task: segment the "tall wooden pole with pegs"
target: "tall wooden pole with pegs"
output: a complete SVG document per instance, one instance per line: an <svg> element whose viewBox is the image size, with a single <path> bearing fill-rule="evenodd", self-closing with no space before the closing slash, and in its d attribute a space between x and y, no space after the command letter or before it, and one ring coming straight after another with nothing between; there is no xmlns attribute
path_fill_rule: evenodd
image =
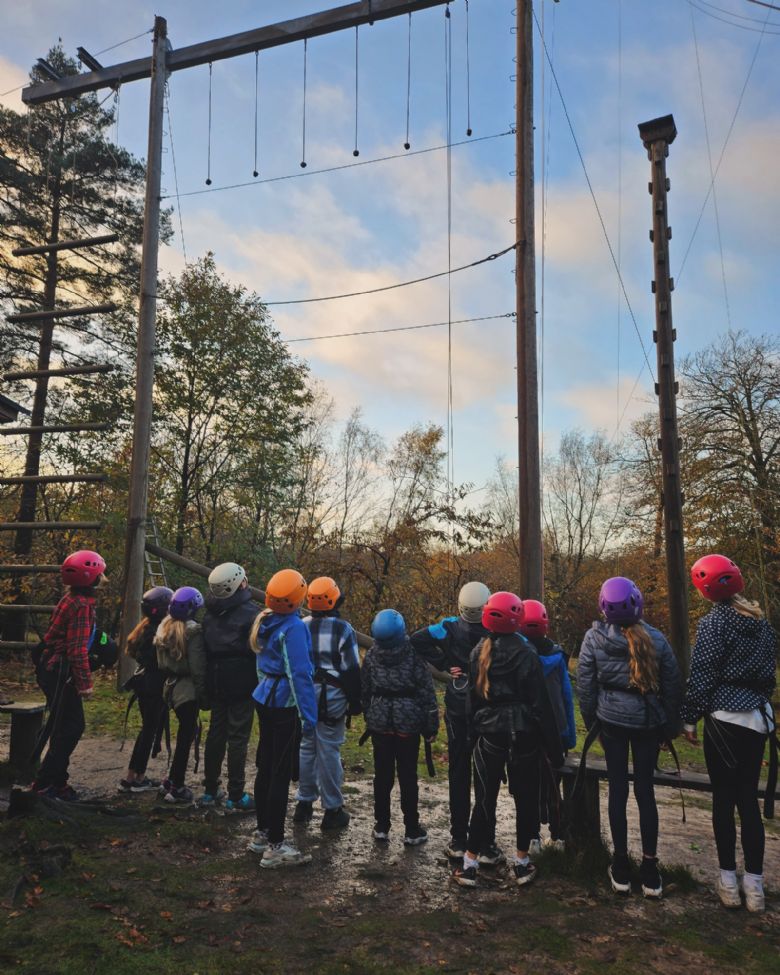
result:
<svg viewBox="0 0 780 975"><path fill-rule="evenodd" d="M661 503L664 519L668 598L670 617L670 640L683 674L687 675L690 661L688 618L688 580L685 561L683 526L683 497L681 485L680 452L676 399L678 384L675 379L674 348L676 333L672 323L672 294L674 283L670 275L669 244L672 234L668 219L667 195L671 185L666 174L666 159L677 132L672 114L639 124L639 133L651 164L651 179L648 185L653 207L653 226L650 232L654 255L654 279L651 287L655 296L657 365L658 380L655 389L659 402L660 436L658 442L662 463L662 488Z"/></svg>

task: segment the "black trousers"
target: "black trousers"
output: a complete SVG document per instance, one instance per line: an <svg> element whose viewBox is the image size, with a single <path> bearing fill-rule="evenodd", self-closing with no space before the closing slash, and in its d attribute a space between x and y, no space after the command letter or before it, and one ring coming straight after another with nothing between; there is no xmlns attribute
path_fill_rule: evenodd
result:
<svg viewBox="0 0 780 975"><path fill-rule="evenodd" d="M173 785L178 788L184 786L189 756L191 747L196 735L199 710L196 701L186 701L174 709L178 722L175 748L170 768L169 777Z"/></svg>
<svg viewBox="0 0 780 975"><path fill-rule="evenodd" d="M406 832L419 826L417 765L420 741L420 735L411 735L404 737L393 734L371 734L374 759L374 813L377 830L387 833L391 824L391 795L397 773L400 790L400 803Z"/></svg>
<svg viewBox="0 0 780 975"><path fill-rule="evenodd" d="M659 729L631 729L603 722L601 740L603 745L607 767L609 792L608 805L610 826L615 854L622 855L628 854L627 821L626 809L629 793L628 764L630 747L632 756L634 778L633 791L639 809L640 831L644 855L655 857L657 851L658 829L658 816L653 779L659 751Z"/></svg>
<svg viewBox="0 0 780 975"><path fill-rule="evenodd" d="M237 701L214 700L211 707L210 722L204 750L204 783L206 792L214 796L217 792L223 762L227 750L228 786L228 797L234 801L240 800L244 793L246 760L254 716L254 702L251 697Z"/></svg>
<svg viewBox="0 0 780 975"><path fill-rule="evenodd" d="M137 700L142 720L142 726L137 736L128 765L129 769L139 775L144 775L165 710L166 706L163 699L162 692L164 678L161 674L158 680L149 680L144 691L138 694Z"/></svg>
<svg viewBox="0 0 780 975"><path fill-rule="evenodd" d="M260 737L256 755L257 770L254 792L258 829L267 831L270 843L279 843L284 840L286 815L290 782L292 778L299 720L296 708L279 708L256 704L260 727Z"/></svg>
<svg viewBox="0 0 780 975"><path fill-rule="evenodd" d="M52 717L52 728L47 750L36 777L36 783L39 788L45 788L51 786L61 787L67 783L69 762L70 758L85 730L85 720L82 700L75 688L71 679L61 681L59 668L49 672L39 666L37 674L38 682L45 695Z"/></svg>
<svg viewBox="0 0 780 975"><path fill-rule="evenodd" d="M471 809L472 747L469 737L467 718L463 715L455 715L447 711L445 717L448 746L448 776L451 834L453 845L465 847Z"/></svg>
<svg viewBox="0 0 780 975"><path fill-rule="evenodd" d="M539 824L544 823L549 825L550 835L553 840L562 838L561 816L562 800L560 789L561 774L548 767L545 757L541 755L540 762L539 816L535 834L535 838L539 838Z"/></svg>
<svg viewBox="0 0 780 975"><path fill-rule="evenodd" d="M513 744L507 735L482 735L477 738L474 750L474 784L475 800L470 822L467 847L470 853L478 853L484 850L491 836L495 836L497 799L501 783L506 771L509 790L514 800L516 813L516 842L518 850L527 851L537 828L539 804L539 750L536 736L519 733Z"/></svg>
<svg viewBox="0 0 780 975"><path fill-rule="evenodd" d="M762 875L765 843L765 833L758 800L759 778L767 735L752 730L708 717L705 722L703 745L706 764L713 791L712 820L720 868L726 870L736 870L736 837L735 810L739 813L745 870L750 873Z"/></svg>

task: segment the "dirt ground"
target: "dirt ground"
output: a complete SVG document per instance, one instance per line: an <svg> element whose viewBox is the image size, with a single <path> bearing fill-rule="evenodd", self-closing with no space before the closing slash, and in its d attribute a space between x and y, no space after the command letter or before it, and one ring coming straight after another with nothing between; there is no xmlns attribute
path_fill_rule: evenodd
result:
<svg viewBox="0 0 780 975"><path fill-rule="evenodd" d="M421 816L431 835L427 846L404 849L399 822L385 847L371 840L371 781L364 773L347 769L347 805L353 816L350 828L336 835L324 834L314 825L294 831L294 840L314 857L310 865L272 873L259 869L257 857L245 850L253 817L168 807L149 794L129 799L117 796L116 786L128 756L113 738L84 739L74 755L71 783L89 799L110 800L108 812L65 813L10 820L0 825L0 962L40 973L144 973L276 972L353 973L396 972L597 973L609 964L611 972L685 972L775 972L780 954L780 898L770 893L766 916L722 910L710 889L715 867L707 797L687 795L687 825L682 825L680 799L672 790L659 790L662 863L669 865L663 902L649 903L637 895L617 900L606 887L606 854L544 853L535 885L519 890L502 870L482 870L479 889L466 892L452 883L444 850L449 835L445 778L421 780ZM766 874L770 886L780 886L780 832L768 824ZM498 839L506 851L512 848L511 799L502 793ZM59 856L68 861L48 879L45 864ZM161 756L149 767L151 776L162 777L166 763ZM7 728L0 729L0 761L7 755ZM638 853L636 819L631 808L631 844ZM52 938L62 949L51 956ZM0 790L0 810L9 793Z"/></svg>

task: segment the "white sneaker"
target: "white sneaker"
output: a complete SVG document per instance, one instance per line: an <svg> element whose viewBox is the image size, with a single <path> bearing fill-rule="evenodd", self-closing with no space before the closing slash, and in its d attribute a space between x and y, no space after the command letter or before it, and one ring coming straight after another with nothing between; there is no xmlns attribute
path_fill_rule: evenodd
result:
<svg viewBox="0 0 780 975"><path fill-rule="evenodd" d="M745 905L748 911L752 913L760 913L765 911L765 895L762 887L751 885L746 885L743 878L742 890L745 900Z"/></svg>
<svg viewBox="0 0 780 975"><path fill-rule="evenodd" d="M528 854L531 857L538 857L541 853L542 847L540 838L535 838L530 841L529 845Z"/></svg>
<svg viewBox="0 0 780 975"><path fill-rule="evenodd" d="M264 830L255 829L253 833L250 841L247 847L249 851L259 854L263 854L269 845L267 832Z"/></svg>
<svg viewBox="0 0 780 975"><path fill-rule="evenodd" d="M290 844L284 841L280 843L268 845L264 852L259 866L269 869L305 864L312 860L311 855L302 853Z"/></svg>
<svg viewBox="0 0 780 975"><path fill-rule="evenodd" d="M740 896L739 888L736 883L732 885L724 884L719 871L715 883L715 890L724 906L731 909L739 908L743 905Z"/></svg>
<svg viewBox="0 0 780 975"><path fill-rule="evenodd" d="M565 841L562 839L555 839L549 838L544 844L545 847L561 852L565 852Z"/></svg>

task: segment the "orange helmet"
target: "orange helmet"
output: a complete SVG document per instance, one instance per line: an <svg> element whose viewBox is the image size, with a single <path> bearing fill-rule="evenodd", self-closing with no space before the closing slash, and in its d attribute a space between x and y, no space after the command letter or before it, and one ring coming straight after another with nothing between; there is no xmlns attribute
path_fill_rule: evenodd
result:
<svg viewBox="0 0 780 975"><path fill-rule="evenodd" d="M295 612L301 605L306 597L307 585L302 575L294 569L282 569L271 577L266 588L266 606L276 613L289 614Z"/></svg>
<svg viewBox="0 0 780 975"><path fill-rule="evenodd" d="M327 612L335 608L341 595L340 589L334 579L329 577L318 577L312 581L308 588L307 605L310 610L316 612Z"/></svg>

